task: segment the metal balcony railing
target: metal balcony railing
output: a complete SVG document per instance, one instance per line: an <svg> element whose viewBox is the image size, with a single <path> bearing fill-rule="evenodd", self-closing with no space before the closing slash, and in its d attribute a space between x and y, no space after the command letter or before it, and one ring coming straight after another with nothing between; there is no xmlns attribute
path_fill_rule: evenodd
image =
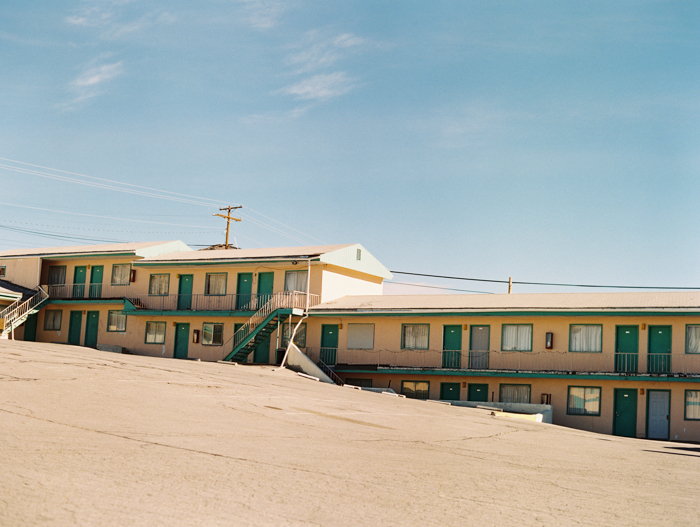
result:
<svg viewBox="0 0 700 527"><path fill-rule="evenodd" d="M408 368L519 371L595 373L651 374L666 375L680 374L685 375L700 374L700 354L642 354L605 352L595 353L545 351L535 352L411 350L356 350L337 348L306 347L305 352L312 360L321 360L329 366L368 366Z"/></svg>
<svg viewBox="0 0 700 527"><path fill-rule="evenodd" d="M127 297L132 290L131 285L91 284L76 284L69 283L65 284L42 285L42 286L48 293L50 298L57 299L110 299Z"/></svg>

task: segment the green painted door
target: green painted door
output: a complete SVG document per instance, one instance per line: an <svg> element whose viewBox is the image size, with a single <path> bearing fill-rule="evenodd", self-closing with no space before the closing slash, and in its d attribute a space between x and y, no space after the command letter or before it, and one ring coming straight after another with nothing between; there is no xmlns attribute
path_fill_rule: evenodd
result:
<svg viewBox="0 0 700 527"><path fill-rule="evenodd" d="M102 289L103 273L103 265L97 266L92 266L91 271L90 285L89 294L89 298L101 298Z"/></svg>
<svg viewBox="0 0 700 527"><path fill-rule="evenodd" d="M36 341L36 334L38 314L34 313L28 317L24 324L24 341Z"/></svg>
<svg viewBox="0 0 700 527"><path fill-rule="evenodd" d="M441 383L440 394L440 400L460 400L460 383Z"/></svg>
<svg viewBox="0 0 700 527"><path fill-rule="evenodd" d="M462 329L461 325L445 325L443 328L443 345L442 368L461 368L462 333Z"/></svg>
<svg viewBox="0 0 700 527"><path fill-rule="evenodd" d="M265 364L269 363L269 358L271 337L269 336L256 347L253 353L253 362L260 364Z"/></svg>
<svg viewBox="0 0 700 527"><path fill-rule="evenodd" d="M637 403L637 389L615 389L614 404L614 412L613 435L628 437L636 437Z"/></svg>
<svg viewBox="0 0 700 527"><path fill-rule="evenodd" d="M190 310L192 302L193 275L180 275L178 290L178 310Z"/></svg>
<svg viewBox="0 0 700 527"><path fill-rule="evenodd" d="M488 384L468 384L468 390L467 399L468 401L483 402L488 402Z"/></svg>
<svg viewBox="0 0 700 527"><path fill-rule="evenodd" d="M638 326L616 326L615 372L632 373L638 372Z"/></svg>
<svg viewBox="0 0 700 527"><path fill-rule="evenodd" d="M85 294L85 286L87 270L86 266L76 266L74 270L73 291L72 298L84 298Z"/></svg>
<svg viewBox="0 0 700 527"><path fill-rule="evenodd" d="M336 364L337 357L338 337L339 330L338 325L329 325L325 324L322 325L321 346L321 351L320 356L322 361L327 365L332 366Z"/></svg>
<svg viewBox="0 0 700 527"><path fill-rule="evenodd" d="M257 292L258 298L257 309L259 309L267 302L271 299L273 292L274 272L266 272L264 273L258 273L258 279Z"/></svg>
<svg viewBox="0 0 700 527"><path fill-rule="evenodd" d="M255 310L255 306L251 305L252 287L252 283L253 277L252 273L239 273L237 279L237 289L236 310L250 311Z"/></svg>
<svg viewBox="0 0 700 527"><path fill-rule="evenodd" d="M71 311L70 313L69 324L68 343L74 345L80 345L80 341L82 321L82 311Z"/></svg>
<svg viewBox="0 0 700 527"><path fill-rule="evenodd" d="M649 326L649 341L647 361L647 371L650 373L671 373L671 326Z"/></svg>
<svg viewBox="0 0 700 527"><path fill-rule="evenodd" d="M176 325L174 349L174 358L179 359L186 359L188 355L189 331L190 327L190 323L178 323Z"/></svg>
<svg viewBox="0 0 700 527"><path fill-rule="evenodd" d="M86 323L85 338L84 345L88 347L96 347L97 345L98 332L99 318L99 311L88 311L87 314Z"/></svg>
<svg viewBox="0 0 700 527"><path fill-rule="evenodd" d="M652 439L657 439L668 440L670 429L670 391L666 390L648 390L647 395L647 438Z"/></svg>

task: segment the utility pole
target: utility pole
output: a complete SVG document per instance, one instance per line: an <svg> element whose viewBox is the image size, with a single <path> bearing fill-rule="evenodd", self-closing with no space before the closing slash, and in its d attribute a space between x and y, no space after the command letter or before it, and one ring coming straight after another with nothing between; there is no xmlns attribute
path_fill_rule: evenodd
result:
<svg viewBox="0 0 700 527"><path fill-rule="evenodd" d="M243 208L239 205L234 207L230 206L218 209L221 211L227 211L228 213L227 215L219 214L213 214L213 216L218 216L227 219L227 221L225 247L227 250L229 247L229 235L230 221L233 220L238 222L243 221L239 218L233 217L232 218L231 213L232 210Z"/></svg>

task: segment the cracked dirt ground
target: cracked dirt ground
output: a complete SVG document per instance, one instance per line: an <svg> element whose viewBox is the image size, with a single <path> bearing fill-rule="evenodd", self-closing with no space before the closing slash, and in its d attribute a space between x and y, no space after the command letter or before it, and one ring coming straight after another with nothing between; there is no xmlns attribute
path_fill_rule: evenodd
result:
<svg viewBox="0 0 700 527"><path fill-rule="evenodd" d="M0 525L326 525L330 526L391 525L697 525L700 509L697 487L700 476L700 446L618 438L523 421L493 417L487 411L453 407L320 384L271 367L251 367L114 354L64 345L0 341Z"/></svg>

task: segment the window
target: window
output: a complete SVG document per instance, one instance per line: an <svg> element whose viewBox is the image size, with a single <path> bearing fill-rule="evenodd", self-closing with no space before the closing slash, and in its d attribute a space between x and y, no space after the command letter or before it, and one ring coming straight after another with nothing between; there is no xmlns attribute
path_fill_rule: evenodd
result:
<svg viewBox="0 0 700 527"><path fill-rule="evenodd" d="M281 346L286 348L287 347L296 323L291 323L287 322L282 325L282 331ZM294 341L297 347L302 348L306 348L306 323L302 323L295 334Z"/></svg>
<svg viewBox="0 0 700 527"><path fill-rule="evenodd" d="M0 278L4 278L6 275L6 267L4 266L0 266Z"/></svg>
<svg viewBox="0 0 700 527"><path fill-rule="evenodd" d="M48 285L64 285L66 277L66 266L50 266L48 274Z"/></svg>
<svg viewBox="0 0 700 527"><path fill-rule="evenodd" d="M347 378L345 382L345 384L356 386L364 388L372 388L372 379Z"/></svg>
<svg viewBox="0 0 700 527"><path fill-rule="evenodd" d="M700 353L700 325L686 325L686 353L691 354L696 354Z"/></svg>
<svg viewBox="0 0 700 527"><path fill-rule="evenodd" d="M356 260L359 261L361 260L361 249L358 248L356 251Z"/></svg>
<svg viewBox="0 0 700 527"><path fill-rule="evenodd" d="M154 296L167 296L169 293L169 282L170 274L151 274L149 281L149 295Z"/></svg>
<svg viewBox="0 0 700 527"><path fill-rule="evenodd" d="M371 350L374 346L374 324L361 324L352 323L348 324L347 337L347 349L366 349Z"/></svg>
<svg viewBox="0 0 700 527"><path fill-rule="evenodd" d="M206 275L205 288L205 295L226 295L227 277L227 273L213 273Z"/></svg>
<svg viewBox="0 0 700 527"><path fill-rule="evenodd" d="M685 420L700 420L700 390L685 390Z"/></svg>
<svg viewBox="0 0 700 527"><path fill-rule="evenodd" d="M429 381L402 381L401 388L401 393L408 398L427 400L429 393Z"/></svg>
<svg viewBox="0 0 700 527"><path fill-rule="evenodd" d="M146 322L146 338L145 342L148 344L162 344L165 342L166 322Z"/></svg>
<svg viewBox="0 0 700 527"><path fill-rule="evenodd" d="M308 271L287 271L285 275L285 291L292 291L307 292L307 279Z"/></svg>
<svg viewBox="0 0 700 527"><path fill-rule="evenodd" d="M61 328L62 314L62 310L45 310L44 326L44 330L51 331L59 331Z"/></svg>
<svg viewBox="0 0 700 527"><path fill-rule="evenodd" d="M111 285L128 285L130 282L131 264L113 264L112 270Z"/></svg>
<svg viewBox="0 0 700 527"><path fill-rule="evenodd" d="M410 349L427 350L429 345L429 325L425 324L418 325L410 324L406 324L402 326L402 349Z"/></svg>
<svg viewBox="0 0 700 527"><path fill-rule="evenodd" d="M567 415L600 415L601 387L581 387L569 386L568 391Z"/></svg>
<svg viewBox="0 0 700 527"><path fill-rule="evenodd" d="M602 352L602 325L570 325L570 339L569 352Z"/></svg>
<svg viewBox="0 0 700 527"><path fill-rule="evenodd" d="M108 311L107 330L109 332L125 332L126 328L126 323L127 315L119 311Z"/></svg>
<svg viewBox="0 0 700 527"><path fill-rule="evenodd" d="M223 345L223 329L224 325L221 323L204 323L202 333L202 345Z"/></svg>
<svg viewBox="0 0 700 527"><path fill-rule="evenodd" d="M532 351L532 324L512 325L504 324L502 328L502 340L501 351Z"/></svg>
<svg viewBox="0 0 700 527"><path fill-rule="evenodd" d="M500 384L500 402L505 403L530 403L530 391L531 393L530 385L506 384Z"/></svg>

